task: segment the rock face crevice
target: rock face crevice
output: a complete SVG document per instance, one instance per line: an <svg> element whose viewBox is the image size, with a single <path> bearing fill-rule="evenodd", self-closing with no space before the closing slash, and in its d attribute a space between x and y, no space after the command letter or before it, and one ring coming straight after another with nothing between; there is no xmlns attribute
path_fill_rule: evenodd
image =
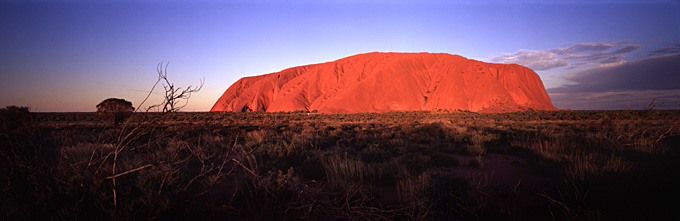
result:
<svg viewBox="0 0 680 221"><path fill-rule="evenodd" d="M375 53L356 55L330 62L289 68L280 72L240 79L226 90L210 111L265 111L270 112L308 110L316 110L322 113L349 113L427 110L467 110L477 112L506 112L528 110L558 110L552 104L540 78L533 70L516 64L496 64L467 59L461 56L442 53Z"/></svg>

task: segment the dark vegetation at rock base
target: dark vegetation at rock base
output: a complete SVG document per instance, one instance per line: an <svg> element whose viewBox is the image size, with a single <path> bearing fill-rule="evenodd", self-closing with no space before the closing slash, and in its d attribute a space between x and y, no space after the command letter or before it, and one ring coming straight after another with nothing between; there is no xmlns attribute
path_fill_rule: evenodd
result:
<svg viewBox="0 0 680 221"><path fill-rule="evenodd" d="M680 162L680 111L568 111L520 112L503 114L407 112L324 115L304 112L284 113L137 113L117 127L99 120L96 113L38 113L6 108L1 110L0 153L0 203L2 220L29 219L254 219L274 220L287 219L452 220L506 219L527 220L573 219L678 219L677 206Z"/></svg>

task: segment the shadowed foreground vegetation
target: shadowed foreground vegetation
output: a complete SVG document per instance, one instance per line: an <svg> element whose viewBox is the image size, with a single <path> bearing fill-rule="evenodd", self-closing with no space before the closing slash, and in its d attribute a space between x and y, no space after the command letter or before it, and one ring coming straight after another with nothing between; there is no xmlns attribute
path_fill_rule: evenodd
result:
<svg viewBox="0 0 680 221"><path fill-rule="evenodd" d="M325 115L312 113L135 113L125 123L115 126L99 119L95 113L29 113L25 110L3 109L0 115L0 178L2 219L144 219L213 218L278 220L283 219L330 219L408 220L495 219L536 220L679 219L676 207L679 195L680 111L589 111L525 112L501 114L410 112L370 114Z"/></svg>

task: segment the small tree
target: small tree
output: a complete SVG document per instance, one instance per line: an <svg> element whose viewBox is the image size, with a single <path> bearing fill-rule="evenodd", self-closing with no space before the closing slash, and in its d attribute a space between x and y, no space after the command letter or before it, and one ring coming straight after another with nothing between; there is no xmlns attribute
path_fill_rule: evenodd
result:
<svg viewBox="0 0 680 221"><path fill-rule="evenodd" d="M97 111L98 115L103 117L106 119L113 121L115 126L122 122L131 115L135 108L132 105L132 103L126 100L117 98L109 98L97 104Z"/></svg>

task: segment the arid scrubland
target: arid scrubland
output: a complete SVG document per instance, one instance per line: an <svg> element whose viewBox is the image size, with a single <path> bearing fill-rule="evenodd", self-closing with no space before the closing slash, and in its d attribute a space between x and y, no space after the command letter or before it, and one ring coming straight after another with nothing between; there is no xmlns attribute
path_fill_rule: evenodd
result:
<svg viewBox="0 0 680 221"><path fill-rule="evenodd" d="M554 111L520 112L503 114L414 112L347 114L329 115L303 112L287 113L134 113L127 122L116 125L99 119L95 113L29 113L24 110L5 108L2 112L0 176L2 219L165 219L188 218L270 219L367 219L371 220L530 219L658 219L679 218L677 211L680 159L680 111Z"/></svg>

